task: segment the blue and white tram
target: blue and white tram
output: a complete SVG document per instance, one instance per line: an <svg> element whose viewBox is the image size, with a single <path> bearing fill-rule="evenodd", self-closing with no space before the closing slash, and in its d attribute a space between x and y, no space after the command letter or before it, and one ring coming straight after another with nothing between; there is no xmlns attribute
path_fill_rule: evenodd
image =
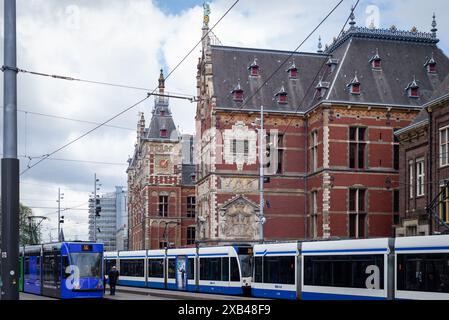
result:
<svg viewBox="0 0 449 320"><path fill-rule="evenodd" d="M165 276L167 272L166 261L165 250L147 250L147 263L146 276L147 281L146 286L150 288L159 289L165 289Z"/></svg>
<svg viewBox="0 0 449 320"><path fill-rule="evenodd" d="M253 278L251 292L254 297L286 299L290 299L294 300L298 298L298 281L300 277L298 272L300 264L300 243L295 242L293 243L263 244L254 246Z"/></svg>
<svg viewBox="0 0 449 320"><path fill-rule="evenodd" d="M306 242L302 244L302 274L301 299L306 300L381 300L392 299L393 295L392 285L394 272L392 255L394 240L386 238L381 239L353 240L313 242Z"/></svg>
<svg viewBox="0 0 449 320"><path fill-rule="evenodd" d="M421 237L397 238L395 241L395 277L397 280L395 285L396 299L431 300L449 300L449 236L445 235L443 236Z"/></svg>
<svg viewBox="0 0 449 320"><path fill-rule="evenodd" d="M146 277L145 273L146 267L146 253L145 249L140 251L123 251L119 252L118 256L119 262L119 271L120 275L118 285L129 286L142 287L146 287Z"/></svg>

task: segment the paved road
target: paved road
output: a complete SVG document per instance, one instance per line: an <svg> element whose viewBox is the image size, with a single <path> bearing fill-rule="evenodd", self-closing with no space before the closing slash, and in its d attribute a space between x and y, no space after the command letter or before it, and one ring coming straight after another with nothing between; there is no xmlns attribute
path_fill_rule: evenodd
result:
<svg viewBox="0 0 449 320"><path fill-rule="evenodd" d="M20 300L57 300L53 298L46 297L35 295L24 293L20 293Z"/></svg>
<svg viewBox="0 0 449 320"><path fill-rule="evenodd" d="M173 298L168 297L164 297L148 295L137 294L128 292L116 292L116 296L111 296L107 293L104 297L105 299L110 300L178 300Z"/></svg>

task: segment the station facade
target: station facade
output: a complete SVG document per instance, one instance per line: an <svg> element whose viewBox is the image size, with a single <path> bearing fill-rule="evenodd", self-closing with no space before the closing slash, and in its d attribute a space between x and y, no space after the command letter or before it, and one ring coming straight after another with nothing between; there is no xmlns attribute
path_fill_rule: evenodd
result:
<svg viewBox="0 0 449 320"><path fill-rule="evenodd" d="M430 33L420 32L414 28L409 31L400 31L394 26L388 29L358 27L352 13L349 28L323 50L320 42L318 53L296 53L271 50L212 45L209 36L207 18L203 27L203 52L198 64L197 83L199 101L197 107L196 124L197 185L196 189L198 241L203 244L260 241L260 226L263 222L264 240L392 237L400 220L400 196L401 192L399 142L395 132L411 124L449 73L449 59L437 46L438 41L435 17ZM264 184L264 215L262 219L259 198L259 142L257 128L261 115L261 105L264 109L266 137L263 142L265 174L271 179Z"/></svg>

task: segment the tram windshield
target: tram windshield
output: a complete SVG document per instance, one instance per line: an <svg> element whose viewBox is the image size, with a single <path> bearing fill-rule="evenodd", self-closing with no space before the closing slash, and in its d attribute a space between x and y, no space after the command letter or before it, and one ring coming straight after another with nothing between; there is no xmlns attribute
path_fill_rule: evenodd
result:
<svg viewBox="0 0 449 320"><path fill-rule="evenodd" d="M246 278L252 276L252 269L251 256L247 254L241 254L239 255L238 255L242 272L242 277Z"/></svg>
<svg viewBox="0 0 449 320"><path fill-rule="evenodd" d="M80 275L79 273L80 278L101 278L102 253L70 253L70 261L72 265L76 265L79 269Z"/></svg>

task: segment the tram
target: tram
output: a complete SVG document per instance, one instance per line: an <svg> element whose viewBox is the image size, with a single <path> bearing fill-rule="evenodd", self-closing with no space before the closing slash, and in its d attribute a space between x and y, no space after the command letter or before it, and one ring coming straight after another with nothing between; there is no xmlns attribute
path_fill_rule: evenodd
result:
<svg viewBox="0 0 449 320"><path fill-rule="evenodd" d="M248 245L238 245L234 246L224 246L197 248L187 248L155 250L106 252L104 257L105 261L105 275L109 272L112 266L116 266L120 273L118 285L183 291L239 295L250 294L252 271L252 247Z"/></svg>
<svg viewBox="0 0 449 320"><path fill-rule="evenodd" d="M391 300L396 299L419 300L449 300L449 235L437 235L420 237L325 241L294 241L282 243L268 243L252 245L188 248L105 253L105 265L107 272L115 264L120 272L119 285L231 295L249 295L260 298L303 300Z"/></svg>
<svg viewBox="0 0 449 320"><path fill-rule="evenodd" d="M103 283L103 244L84 242L63 242L40 245L28 246L20 248L20 279L22 279L20 289L22 292L62 299L89 298L102 298L104 290Z"/></svg>

